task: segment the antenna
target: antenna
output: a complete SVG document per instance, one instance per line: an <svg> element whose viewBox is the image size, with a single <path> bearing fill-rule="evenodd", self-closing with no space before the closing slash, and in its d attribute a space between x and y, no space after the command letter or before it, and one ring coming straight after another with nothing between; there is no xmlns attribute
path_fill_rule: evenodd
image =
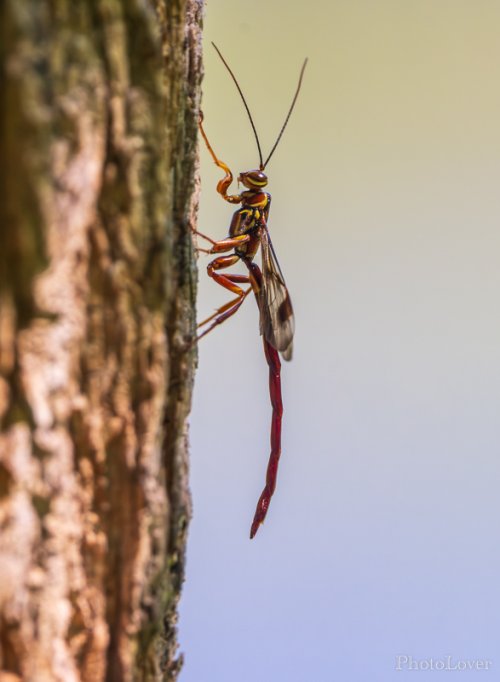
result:
<svg viewBox="0 0 500 682"><path fill-rule="evenodd" d="M261 165L261 169L264 170L274 153L280 141L288 122L293 110L299 94L305 69L308 61L306 57L302 66L300 73L298 85L290 107L283 125L277 138L275 143L270 152L263 166Z"/></svg>
<svg viewBox="0 0 500 682"><path fill-rule="evenodd" d="M244 105L250 121L257 145L259 155L260 165L260 169L264 169L265 165L263 165L261 148L258 136L254 122L251 113L240 86L233 72L224 58L218 47L217 47L213 41L212 44L219 56L232 78L236 86ZM281 132L280 135L281 138Z"/></svg>
<svg viewBox="0 0 500 682"><path fill-rule="evenodd" d="M214 42L211 43L218 54L221 60L228 71L236 86L247 112L255 138L259 154L260 170L264 170L274 153L279 143L287 125L297 100L301 88L304 72L308 61L307 57L304 61L300 72L298 84L294 96L283 125L275 142L264 164L263 162L260 143L254 122L248 105L244 96L241 88L233 72L224 58L221 52Z"/></svg>

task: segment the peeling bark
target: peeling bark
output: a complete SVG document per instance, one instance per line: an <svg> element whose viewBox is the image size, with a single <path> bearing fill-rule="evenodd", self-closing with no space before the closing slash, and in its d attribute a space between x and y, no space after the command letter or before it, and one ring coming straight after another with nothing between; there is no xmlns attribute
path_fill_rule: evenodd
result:
<svg viewBox="0 0 500 682"><path fill-rule="evenodd" d="M197 118L201 72L200 24L203 0L94 0L78 4L67 0L6 0L0 7L0 46L2 69L0 84L0 622L0 682L17 680L74 682L176 680L182 660L176 653L176 613L183 577L187 525L190 516L186 421L190 406L195 354L185 349L194 327L195 269L190 232L195 223L197 195Z"/></svg>

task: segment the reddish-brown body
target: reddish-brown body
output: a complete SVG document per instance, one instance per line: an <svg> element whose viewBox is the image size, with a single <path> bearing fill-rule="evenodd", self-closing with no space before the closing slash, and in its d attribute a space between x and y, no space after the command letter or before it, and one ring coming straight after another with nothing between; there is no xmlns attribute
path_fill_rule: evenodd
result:
<svg viewBox="0 0 500 682"><path fill-rule="evenodd" d="M225 176L217 183L217 191L226 202L242 205L233 214L227 239L216 241L198 231L197 234L211 243L211 249L198 249L211 254L234 252L229 255L217 256L207 267L208 276L237 296L222 306L212 315L197 326L202 327L210 323L203 333L198 336L198 340L236 313L251 290L255 293L260 312L260 323L266 360L269 367L269 388L273 412L271 428L271 449L266 477L266 483L258 502L249 536L253 538L266 516L271 498L276 486L278 466L281 453L281 426L283 410L281 391L281 367L279 353L287 360L291 359L294 328L293 311L287 289L270 240L267 224L272 196L263 190L267 183L267 177L264 171L284 131L298 95L306 62L302 66L298 87L282 129L265 163L262 160L260 145L253 121L244 97L233 73L218 50L214 45L235 83L242 98L255 134L260 160L260 169L241 173L237 180L247 188L239 194L231 195L227 193L234 177L229 167L216 156L204 131L200 115L200 131L215 164L225 172ZM221 273L241 260L248 268L248 275ZM253 259L262 247L262 271ZM249 284L245 290L239 285Z"/></svg>
<svg viewBox="0 0 500 682"><path fill-rule="evenodd" d="M250 538L253 538L266 516L271 498L276 487L279 460L281 455L281 434L283 409L281 387L281 364L278 351L264 337L263 341L266 360L269 368L269 387L271 403L273 411L271 429L271 449L266 476L265 486L258 501L250 532ZM259 287L262 283L262 276L257 266L253 264L254 273Z"/></svg>

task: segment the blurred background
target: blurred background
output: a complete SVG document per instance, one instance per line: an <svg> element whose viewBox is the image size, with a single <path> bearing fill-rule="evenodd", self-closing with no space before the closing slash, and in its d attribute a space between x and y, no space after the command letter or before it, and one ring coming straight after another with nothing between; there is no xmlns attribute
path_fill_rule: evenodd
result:
<svg viewBox="0 0 500 682"><path fill-rule="evenodd" d="M209 42L215 41L235 72L248 99L266 156L285 118L305 55L309 57L302 92L281 144L267 169L273 201L269 229L294 302L297 329L293 362L283 364L283 449L277 489L266 522L252 542L248 537L255 506L263 486L268 457L271 410L255 300L249 297L239 314L201 342L191 422L191 482L194 510L189 539L187 575L181 605L180 637L186 660L181 682L385 682L415 677L415 670L397 669L397 657L491 661L487 670L460 673L467 678L500 680L500 544L498 540L500 469L500 3L489 0L346 0L302 2L220 0L206 3L204 106L206 131L217 154L237 173L259 166L255 143L237 90ZM202 146L200 229L218 239L225 237L233 209L214 192L221 175ZM209 257L201 256L198 313L201 320L230 297L204 274ZM437 671L419 671L418 680L436 679Z"/></svg>

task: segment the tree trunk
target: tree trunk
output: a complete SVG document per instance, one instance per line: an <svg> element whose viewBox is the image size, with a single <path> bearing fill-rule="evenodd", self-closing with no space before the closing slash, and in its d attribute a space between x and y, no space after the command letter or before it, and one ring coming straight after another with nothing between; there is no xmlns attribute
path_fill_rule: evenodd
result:
<svg viewBox="0 0 500 682"><path fill-rule="evenodd" d="M197 189L197 118L201 72L200 28L202 0L4 0L0 7L2 73L0 83L0 533L0 681L73 681L175 680L182 660L176 657L176 609L183 577L186 534L189 515L186 420L189 409L195 355L187 343L194 330L195 270L190 232L195 220Z"/></svg>

